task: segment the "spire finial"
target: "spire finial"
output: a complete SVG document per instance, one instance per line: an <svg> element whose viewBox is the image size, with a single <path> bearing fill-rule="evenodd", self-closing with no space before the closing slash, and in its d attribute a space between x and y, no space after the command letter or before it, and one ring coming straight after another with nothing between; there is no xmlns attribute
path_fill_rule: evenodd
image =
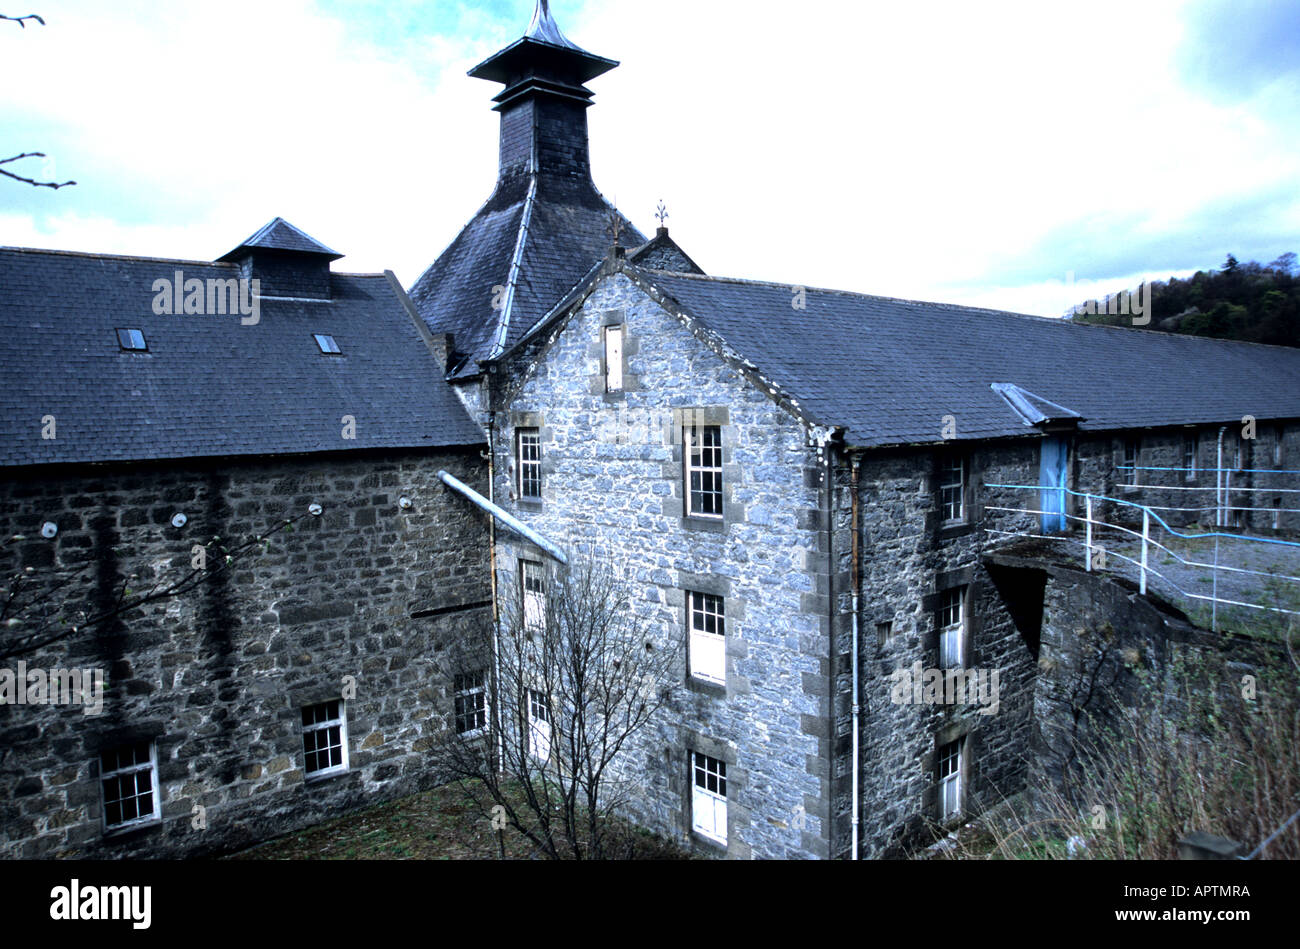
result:
<svg viewBox="0 0 1300 949"><path fill-rule="evenodd" d="M669 216L664 202L661 199L658 203L655 215L659 222L659 227L664 227L666 221Z"/></svg>
<svg viewBox="0 0 1300 949"><path fill-rule="evenodd" d="M554 19L550 10L549 0L538 0L532 21L525 35L551 44L578 49L560 30Z"/></svg>
<svg viewBox="0 0 1300 949"><path fill-rule="evenodd" d="M621 246L620 241L624 229L621 216L617 211L611 208L608 215L608 224L606 231L612 238L616 256Z"/></svg>

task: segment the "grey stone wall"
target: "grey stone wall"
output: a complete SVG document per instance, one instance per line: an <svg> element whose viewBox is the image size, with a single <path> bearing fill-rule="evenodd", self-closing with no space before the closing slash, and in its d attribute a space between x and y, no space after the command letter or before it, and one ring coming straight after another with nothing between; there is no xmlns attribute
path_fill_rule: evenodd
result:
<svg viewBox="0 0 1300 949"><path fill-rule="evenodd" d="M1030 526L1033 519L984 510L993 506L1025 507L1025 499L1014 492L985 489L982 484L1025 484L1037 479L1037 445L1030 443L983 444L972 451L957 449L968 462L967 524L946 528L939 523L937 492L939 450L866 453L860 474L862 596L859 637L861 694L860 853L864 858L897 855L934 840L929 828L939 825L936 753L941 744L965 738L967 817L1024 787L1024 751L1030 723L1036 644L1025 640L1012 618L1004 594L980 561L983 550L999 541L983 528ZM939 668L937 613L941 591L960 586L967 587L967 668L999 673L995 703L933 704L894 701L894 671ZM837 465L836 518L837 591L836 788L836 855L850 851L851 763L851 647L850 478L848 464Z"/></svg>
<svg viewBox="0 0 1300 949"><path fill-rule="evenodd" d="M1093 804L1079 780L1074 742L1084 745L1094 736L1091 715L1107 722L1119 707L1133 707L1145 697L1139 676L1165 682L1166 700L1175 708L1182 699L1166 676L1180 658L1231 670L1232 675L1258 674L1261 669L1284 667L1288 662L1282 644L1236 635L1217 634L1193 625L1158 602L1137 595L1130 585L1106 575L1065 566L1046 566L1040 666L1036 690L1029 789L1033 795L1052 790L1075 798L1080 805ZM1231 687L1231 676L1220 685Z"/></svg>
<svg viewBox="0 0 1300 949"><path fill-rule="evenodd" d="M504 375L514 386L500 396L495 437L497 501L576 556L595 556L614 565L633 587L633 607L651 626L658 643L680 656L674 699L625 755L625 775L636 786L632 816L654 830L692 841L702 852L733 857L824 857L828 855L828 604L824 584L823 499L818 456L803 427L620 273L605 279L564 329ZM722 428L726 505L722 523L684 517L681 418L690 409ZM724 595L727 624L726 687L712 687L687 678L685 595L688 590ZM728 762L728 847L724 849L690 832L687 750L698 750ZM520 424L540 428L543 452L543 499L522 505L516 497L513 428ZM603 392L601 329L613 321L625 323L628 390L618 395ZM518 596L515 572L519 556L541 559L503 534L499 566L502 596Z"/></svg>
<svg viewBox="0 0 1300 949"><path fill-rule="evenodd" d="M0 524L6 537L26 537L0 545L0 573L31 568L38 584L58 571L85 568L79 579L53 592L54 603L104 603L127 582L134 591L189 571L192 547L217 536L239 542L319 503L323 512L272 538L268 549L192 595L145 606L94 637L80 635L23 658L30 668L102 668L108 679L103 713L87 716L79 706L0 705L0 840L8 854L24 857L179 857L224 852L425 787L437 781L427 757L452 712L448 641L488 615L488 567L483 516L435 478L440 467L484 491L486 472L473 448L424 453L125 467L18 473L0 482ZM98 754L119 744L146 740L156 742L162 822L126 833L103 832ZM336 777L305 781L301 706L346 696L348 676L355 678L355 697L345 702L350 769ZM46 520L59 526L55 539L40 536ZM202 807L206 829L195 829L196 805ZM185 527L171 526L176 513L188 515Z"/></svg>
<svg viewBox="0 0 1300 949"><path fill-rule="evenodd" d="M1217 468L1234 469L1239 458L1242 470L1225 473L1224 478L1230 530L1266 534L1275 530L1290 534L1300 529L1300 512L1274 511L1300 507L1300 495L1288 493L1300 489L1300 429L1292 423L1263 420L1256 422L1254 439L1243 438L1244 425L1237 423L1224 426L1185 426L1101 435L1080 435L1078 444L1077 489L1152 507L1171 527L1180 528L1196 525L1208 529L1216 525ZM1139 470L1137 487L1127 485L1122 469L1125 442L1137 441L1140 468L1166 470ZM1133 507L1112 504L1101 507L1117 523L1140 524L1141 512ZM1186 439L1195 439L1195 465L1190 477L1187 469ZM1219 452L1219 429L1223 429L1222 457ZM1275 453L1280 440L1281 453Z"/></svg>

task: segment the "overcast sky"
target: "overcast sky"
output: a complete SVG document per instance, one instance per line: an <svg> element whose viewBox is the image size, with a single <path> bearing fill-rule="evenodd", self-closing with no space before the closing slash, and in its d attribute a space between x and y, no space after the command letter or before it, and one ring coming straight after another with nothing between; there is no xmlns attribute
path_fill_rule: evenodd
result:
<svg viewBox="0 0 1300 949"><path fill-rule="evenodd" d="M644 231L653 231L656 201L667 202L673 236L709 273L1056 315L1081 299L1153 278L1218 266L1228 252L1265 263L1300 245L1300 3L1275 0L1168 0L898 3L746 0L552 0L556 20L573 42L623 65L592 83L597 103L590 113L594 175L599 189ZM346 256L335 268L362 273L392 268L408 288L489 195L496 172L495 84L469 79L465 71L524 32L535 0L223 0L73 0L0 1L0 13L42 13L45 27L0 22L1 155L43 150L53 157L7 168L79 182L56 192L0 180L0 244L211 260L279 214Z"/></svg>

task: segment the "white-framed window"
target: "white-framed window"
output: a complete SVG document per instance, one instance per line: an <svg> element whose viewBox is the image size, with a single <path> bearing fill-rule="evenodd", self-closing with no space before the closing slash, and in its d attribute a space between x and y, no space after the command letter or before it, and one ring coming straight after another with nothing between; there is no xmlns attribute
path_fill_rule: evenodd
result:
<svg viewBox="0 0 1300 949"><path fill-rule="evenodd" d="M1239 437L1234 446L1233 466L1235 470L1240 471L1244 469L1245 459L1245 453L1244 440Z"/></svg>
<svg viewBox="0 0 1300 949"><path fill-rule="evenodd" d="M1273 499L1273 504L1274 508L1273 515L1273 529L1278 530L1281 526L1281 519L1282 497L1278 496Z"/></svg>
<svg viewBox="0 0 1300 949"><path fill-rule="evenodd" d="M689 646L690 672L692 676L720 684L725 684L725 608L723 597L687 591L687 606L690 633Z"/></svg>
<svg viewBox="0 0 1300 949"><path fill-rule="evenodd" d="M529 748L531 756L542 762L548 761L551 753L552 717L549 698L544 692L529 689L528 698Z"/></svg>
<svg viewBox="0 0 1300 949"><path fill-rule="evenodd" d="M1273 450L1273 466L1276 470L1281 468L1284 460L1284 441L1285 431L1284 427L1279 425L1275 427L1274 431Z"/></svg>
<svg viewBox="0 0 1300 949"><path fill-rule="evenodd" d="M943 459L940 466L939 487L939 503L941 520L946 524L957 523L965 520L965 478L966 464L963 456L951 456Z"/></svg>
<svg viewBox="0 0 1300 949"><path fill-rule="evenodd" d="M965 668L965 621L967 588L963 586L941 591L938 622L940 663L940 668Z"/></svg>
<svg viewBox="0 0 1300 949"><path fill-rule="evenodd" d="M540 432L537 428L519 428L517 432L517 456L518 490L520 498L531 499L542 499L541 451Z"/></svg>
<svg viewBox="0 0 1300 949"><path fill-rule="evenodd" d="M345 705L342 698L303 707L302 712L302 730L305 759L304 773L306 777L320 776L346 771L348 766Z"/></svg>
<svg viewBox="0 0 1300 949"><path fill-rule="evenodd" d="M546 581L545 569L542 563L528 560L520 560L522 611L525 630L538 630L545 629L547 604Z"/></svg>
<svg viewBox="0 0 1300 949"><path fill-rule="evenodd" d="M683 425L686 480L687 512L688 516L718 518L723 517L723 471L721 427L716 425Z"/></svg>
<svg viewBox="0 0 1300 949"><path fill-rule="evenodd" d="M462 736L474 736L485 730L487 725L486 669L455 674L453 683L455 725L457 733Z"/></svg>
<svg viewBox="0 0 1300 949"><path fill-rule="evenodd" d="M963 791L963 766L965 738L961 738L938 748L938 793L940 819L945 822L958 816L964 808Z"/></svg>
<svg viewBox="0 0 1300 949"><path fill-rule="evenodd" d="M1138 469L1140 454L1140 445L1137 439L1126 439L1124 443L1121 470L1123 478L1123 484L1127 486L1137 486L1139 482L1139 473Z"/></svg>
<svg viewBox="0 0 1300 949"><path fill-rule="evenodd" d="M1194 481L1197 475L1198 447L1198 436L1192 433L1184 434L1183 447L1183 458L1186 481Z"/></svg>
<svg viewBox="0 0 1300 949"><path fill-rule="evenodd" d="M141 741L110 750L100 755L100 780L103 810L103 826L106 831L113 831L153 822L161 818L155 743L148 741Z"/></svg>
<svg viewBox="0 0 1300 949"><path fill-rule="evenodd" d="M726 763L698 752L690 752L692 777L692 827L698 833L721 844L727 844L727 782Z"/></svg>
<svg viewBox="0 0 1300 949"><path fill-rule="evenodd" d="M622 325L606 327L604 331L604 350L606 391L610 393L622 392L623 388L623 351L624 329Z"/></svg>

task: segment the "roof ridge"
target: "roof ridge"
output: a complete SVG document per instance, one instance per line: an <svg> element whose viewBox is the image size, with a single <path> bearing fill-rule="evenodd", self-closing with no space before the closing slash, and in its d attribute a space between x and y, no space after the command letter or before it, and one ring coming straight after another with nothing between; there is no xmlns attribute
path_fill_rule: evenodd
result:
<svg viewBox="0 0 1300 949"><path fill-rule="evenodd" d="M994 314L1081 328L1132 333L1136 332L1154 335L1164 339L1181 339L1205 342L1264 347L1273 350L1291 350L1295 347L1249 341L1223 339L1175 333L1138 327L1128 327L1080 322L1076 322L1066 317L1052 317L971 305L919 300L831 288L817 287L781 281L768 281L661 270L630 264L639 270L652 274L665 274L675 278L787 289L800 288L807 291L860 299L884 301L917 307L936 308L961 312Z"/></svg>
<svg viewBox="0 0 1300 949"><path fill-rule="evenodd" d="M177 258L166 258L108 253L21 247L4 245L0 245L0 252L8 252L28 254L43 254L97 259L152 263L187 264L226 269L238 269L239 265L233 262ZM372 278L385 278L385 271L344 272L331 270L331 277Z"/></svg>
<svg viewBox="0 0 1300 949"><path fill-rule="evenodd" d="M497 358L505 351L508 341L510 324L516 291L522 272L523 257L529 237L529 232L533 210L537 203L538 183L538 173L530 172L529 188L525 196L515 244L511 256L505 287L505 296L494 330L492 348L487 356L489 360Z"/></svg>
<svg viewBox="0 0 1300 949"><path fill-rule="evenodd" d="M82 257L96 259L106 259L166 263L181 263L226 268L238 267L233 262L179 258L169 258L108 253L24 247L0 245L0 252L10 252Z"/></svg>

